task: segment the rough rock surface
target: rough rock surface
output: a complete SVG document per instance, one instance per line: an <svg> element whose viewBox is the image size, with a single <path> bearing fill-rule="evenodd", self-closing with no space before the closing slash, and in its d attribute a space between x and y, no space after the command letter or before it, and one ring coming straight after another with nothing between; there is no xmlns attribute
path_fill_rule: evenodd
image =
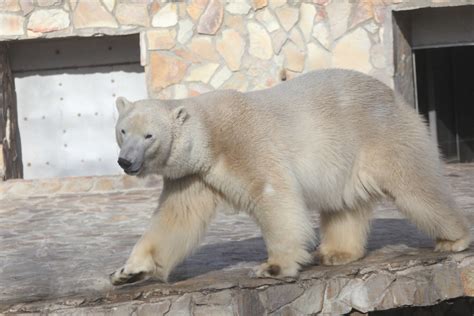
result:
<svg viewBox="0 0 474 316"><path fill-rule="evenodd" d="M400 216L391 204L385 203L378 206L370 237L368 255L362 260L345 266L327 267L316 265L306 267L297 280L256 279L250 276L251 268L266 257L264 243L256 226L244 214L234 215L219 214L210 229L201 248L175 270L168 285L151 280L138 284L114 288L108 282L108 274L124 263L133 245L147 226L148 219L156 207L161 181L148 181L149 186L129 187L116 185L124 180L107 179L114 184L108 192L100 185L96 191L97 180L89 178L79 179L74 182L93 182L92 189L69 193L62 189L43 193L33 184L24 187L26 194L19 194L15 187L29 182L9 181L0 185L3 195L0 199L0 312L53 312L57 314L151 314L242 315L258 315L265 313L276 315L299 315L319 313L338 314L346 313L354 309L362 312L414 305L431 305L447 299L463 296L474 296L474 248L458 254L434 253L431 249L433 242ZM474 164L448 166L447 177L459 204L474 221ZM314 213L314 226L317 231L318 219ZM42 180L41 187L48 181Z"/></svg>

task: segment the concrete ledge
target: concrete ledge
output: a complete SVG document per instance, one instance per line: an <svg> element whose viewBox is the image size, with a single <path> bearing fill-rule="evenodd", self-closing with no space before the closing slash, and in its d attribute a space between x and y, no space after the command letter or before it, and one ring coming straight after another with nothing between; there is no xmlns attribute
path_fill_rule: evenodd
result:
<svg viewBox="0 0 474 316"><path fill-rule="evenodd" d="M181 315L262 315L266 313L272 315L303 315L320 313L327 314L343 314L355 310L365 313L371 311L406 306L421 306L432 305L444 300L465 296L474 296L474 253L473 249L457 254L435 254L429 250L422 250L399 245L386 247L372 253L363 260L353 264L341 267L326 267L316 266L306 269L297 280L256 279L249 277L249 269L242 269L212 272L192 279L171 284L157 284L149 281L139 285L127 286L91 296L82 296L68 297L47 301L2 305L1 312L54 312L60 314L100 314L105 313L146 315L152 313L156 315L179 311Z"/></svg>
<svg viewBox="0 0 474 316"><path fill-rule="evenodd" d="M155 176L150 176L146 178L140 178L124 175L118 175L116 176L84 177L74 177L28 180L18 179L14 179L2 182L0 180L0 199L13 198L18 198L32 196L44 196L60 194L74 194L97 193L101 193L113 191L122 191L151 188L159 188L163 185L161 177Z"/></svg>
<svg viewBox="0 0 474 316"><path fill-rule="evenodd" d="M266 258L264 243L255 224L245 214L217 214L200 249L175 270L168 285L150 280L137 284L113 289L108 280L108 274L123 264L135 243L143 232L158 203L159 185L150 187L70 193L59 192L42 196L32 196L21 194L0 198L0 313L107 314L232 315L279 315L342 314L354 310L365 312L407 306L425 306L449 299L465 296L474 297L474 247L458 254L436 253L432 251L433 241L404 219L391 203L380 204L376 210L368 245L368 255L361 260L346 266L330 267L315 265L306 267L297 280L256 279L249 276L251 269ZM470 221L474 221L474 164L448 166L447 175L458 204L466 213ZM319 221L317 212L312 212L316 234Z"/></svg>

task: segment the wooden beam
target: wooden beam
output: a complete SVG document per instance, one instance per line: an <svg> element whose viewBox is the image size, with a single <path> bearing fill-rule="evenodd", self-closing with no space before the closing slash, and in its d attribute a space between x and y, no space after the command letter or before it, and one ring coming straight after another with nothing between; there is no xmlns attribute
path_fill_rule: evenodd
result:
<svg viewBox="0 0 474 316"><path fill-rule="evenodd" d="M8 44L0 44L0 148L1 152L0 157L0 179L5 180L13 178L23 178L23 170L21 152L21 144L18 123L16 99L14 84L14 79L11 71L8 54Z"/></svg>

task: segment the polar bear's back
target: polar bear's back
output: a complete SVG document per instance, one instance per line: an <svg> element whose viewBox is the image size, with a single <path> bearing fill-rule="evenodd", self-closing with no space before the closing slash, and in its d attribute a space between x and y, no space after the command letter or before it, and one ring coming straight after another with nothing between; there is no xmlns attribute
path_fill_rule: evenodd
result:
<svg viewBox="0 0 474 316"><path fill-rule="evenodd" d="M380 81L368 75L356 71L341 69L324 69L326 70L313 71L286 82L284 82L272 88L249 93L249 97L258 99L256 106L268 105L274 109L267 109L273 111L278 111L277 107L281 107L283 111L299 110L334 111L338 111L342 115L353 112L368 111L372 115L377 114L381 116L390 114L393 109L387 108L394 104L396 95L392 89Z"/></svg>
<svg viewBox="0 0 474 316"><path fill-rule="evenodd" d="M420 126L419 118L413 115L413 110L403 102L402 98L386 85L373 77L352 70L334 69L328 69L308 73L268 89L247 93L248 103L263 115L273 116L280 126L293 130L304 127L317 129L319 133L337 135L340 140L346 140L352 142L357 138L365 139L379 136L384 138L388 130L400 130L408 124Z"/></svg>
<svg viewBox="0 0 474 316"><path fill-rule="evenodd" d="M403 138L403 133L423 133L425 128L421 120L402 98L389 87L377 79L356 71L340 69L327 69L308 73L268 89L244 93L227 90L222 90L208 93L196 99L198 105L205 113L212 125L218 124L223 131L228 130L233 139L242 134L234 128L243 129L249 132L242 136L251 135L255 138L271 138L276 142L285 142L294 143L315 137L336 139L343 145L361 146L363 142L380 142L382 138L390 141L391 135L398 139Z"/></svg>
<svg viewBox="0 0 474 316"><path fill-rule="evenodd" d="M372 179L391 166L398 164L410 169L420 169L417 162L424 156L424 167L435 169L438 162L436 146L431 142L426 129L419 116L396 93L383 83L369 76L354 71L334 69L308 73L269 89L246 93L231 91L218 91L206 94L193 101L202 111L214 157L227 156L226 163L235 162L231 169L249 169L255 177L263 179L268 176L268 170L281 166L295 175L302 187L306 200L312 200L320 207L339 208L353 200L344 196L356 198L356 192L364 192L354 179L364 178L366 187L372 186Z"/></svg>

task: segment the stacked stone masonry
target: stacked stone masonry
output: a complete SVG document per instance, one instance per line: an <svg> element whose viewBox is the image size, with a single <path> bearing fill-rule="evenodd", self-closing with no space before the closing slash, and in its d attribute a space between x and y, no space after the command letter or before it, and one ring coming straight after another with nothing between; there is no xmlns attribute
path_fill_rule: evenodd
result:
<svg viewBox="0 0 474 316"><path fill-rule="evenodd" d="M355 69L373 75L391 86L393 73L392 48L392 10L409 7L447 6L473 3L469 0L370 0L360 1L338 0L200 0L178 1L131 0L0 0L0 40L85 36L115 35L140 33L141 62L146 69L149 95L153 97L170 98L183 98L216 89L236 89L242 91L260 89L272 86L283 79L289 79L301 73L320 68L339 67Z"/></svg>

